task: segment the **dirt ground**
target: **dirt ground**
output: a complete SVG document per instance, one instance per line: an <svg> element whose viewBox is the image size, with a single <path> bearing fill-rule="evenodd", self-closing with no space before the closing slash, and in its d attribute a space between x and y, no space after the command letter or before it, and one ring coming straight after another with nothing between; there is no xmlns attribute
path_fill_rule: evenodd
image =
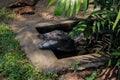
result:
<svg viewBox="0 0 120 80"><path fill-rule="evenodd" d="M11 26L12 30L16 31L27 26L29 26L29 27L33 26L38 23L50 22L53 23L58 23L62 20L70 19L68 18L64 18L63 16L59 17L55 17L53 14L54 8L56 6L51 6L50 8L46 8L47 5L50 0L40 0L36 5L31 7L32 6L27 7L29 6L26 6L22 8L16 8L15 10L20 12L17 12L16 17L14 20L10 20L9 23ZM86 69L88 70L78 71L77 72L71 71L67 71L59 73L59 77L58 80L84 80L85 77L90 75L94 70L98 70L96 69ZM96 80L117 80L116 78L117 72L116 68L112 67L111 68L103 69L99 70L101 71L98 76L99 79ZM90 12L92 11L93 7L93 5L90 5L90 9L87 12L85 16L84 17L82 12L76 17L79 18L85 18L89 13ZM32 14L26 14L20 15L20 13L27 11L25 12L29 11L27 12L31 11L31 10L35 12Z"/></svg>
<svg viewBox="0 0 120 80"><path fill-rule="evenodd" d="M20 8L16 8L13 10L17 12L15 13L18 13L14 21L10 21L9 23L13 26L12 28L16 29L14 30L19 29L26 26L33 26L38 23L48 22L55 23L59 23L61 21L65 20L69 20L72 18L66 18L62 16L57 16L57 17L53 15L54 10L55 6L54 5L48 8L47 9L48 2L51 0L40 0L36 5L31 7L30 5L29 7L27 6L21 8L20 6ZM90 7L85 16L82 11L81 13L80 11L80 14L76 17L77 19L80 18L85 18L89 13L90 12L93 10L93 5L90 5ZM27 12L31 11L32 9L34 12L34 14L29 14L19 15L19 13L23 13L29 11Z"/></svg>

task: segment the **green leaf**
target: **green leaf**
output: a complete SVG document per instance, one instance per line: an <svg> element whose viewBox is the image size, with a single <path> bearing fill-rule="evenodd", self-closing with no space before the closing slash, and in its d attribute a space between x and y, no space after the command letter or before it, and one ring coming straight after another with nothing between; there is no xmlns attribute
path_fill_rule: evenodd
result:
<svg viewBox="0 0 120 80"><path fill-rule="evenodd" d="M55 9L54 14L56 16L61 16L65 6L65 0L59 0L58 4Z"/></svg>
<svg viewBox="0 0 120 80"><path fill-rule="evenodd" d="M85 13L88 8L89 4L89 0L83 0L84 10Z"/></svg>
<svg viewBox="0 0 120 80"><path fill-rule="evenodd" d="M81 4L81 0L76 0L76 11L75 15L76 15L80 12L79 11Z"/></svg>
<svg viewBox="0 0 120 80"><path fill-rule="evenodd" d="M91 12L89 16L100 14L107 13L115 13L113 11L107 10L98 10Z"/></svg>
<svg viewBox="0 0 120 80"><path fill-rule="evenodd" d="M102 23L98 22L97 23L98 32L100 32L100 24Z"/></svg>
<svg viewBox="0 0 120 80"><path fill-rule="evenodd" d="M112 60L109 60L108 63L107 67L108 65L108 67L111 66L112 62Z"/></svg>
<svg viewBox="0 0 120 80"><path fill-rule="evenodd" d="M120 32L120 28L119 30L118 28L116 36L117 34L118 36Z"/></svg>
<svg viewBox="0 0 120 80"><path fill-rule="evenodd" d="M71 0L70 7L70 18L72 16L75 4L75 0Z"/></svg>
<svg viewBox="0 0 120 80"><path fill-rule="evenodd" d="M95 70L91 75L91 76L86 78L85 80L95 80L97 76L97 72Z"/></svg>
<svg viewBox="0 0 120 80"><path fill-rule="evenodd" d="M51 0L48 5L47 7L49 7L57 1L55 0Z"/></svg>
<svg viewBox="0 0 120 80"><path fill-rule="evenodd" d="M116 56L120 56L120 52L115 52L111 53L111 55Z"/></svg>
<svg viewBox="0 0 120 80"><path fill-rule="evenodd" d="M117 66L119 66L120 68L120 59L118 59L116 65Z"/></svg>
<svg viewBox="0 0 120 80"><path fill-rule="evenodd" d="M70 0L66 0L65 12L65 16L69 15L68 14L69 9L70 5Z"/></svg>
<svg viewBox="0 0 120 80"><path fill-rule="evenodd" d="M101 24L104 31L105 28L105 21L101 21Z"/></svg>
<svg viewBox="0 0 120 80"><path fill-rule="evenodd" d="M85 28L84 32L83 30L85 38L87 39L92 33L92 29L89 27L85 27Z"/></svg>
<svg viewBox="0 0 120 80"><path fill-rule="evenodd" d="M120 19L120 9L119 12L113 25L112 29L113 31L116 27L116 26L118 23Z"/></svg>
<svg viewBox="0 0 120 80"><path fill-rule="evenodd" d="M95 9L98 5L98 0L94 0L94 7Z"/></svg>
<svg viewBox="0 0 120 80"><path fill-rule="evenodd" d="M73 29L69 34L72 38L73 39L77 38L80 34L84 32L84 31L87 27L86 22L84 21L80 21Z"/></svg>
<svg viewBox="0 0 120 80"><path fill-rule="evenodd" d="M97 21L94 21L92 29L93 31L92 30L93 34L96 30Z"/></svg>
<svg viewBox="0 0 120 80"><path fill-rule="evenodd" d="M9 26L3 23L1 23L0 26L0 32L9 30L11 28L7 27Z"/></svg>

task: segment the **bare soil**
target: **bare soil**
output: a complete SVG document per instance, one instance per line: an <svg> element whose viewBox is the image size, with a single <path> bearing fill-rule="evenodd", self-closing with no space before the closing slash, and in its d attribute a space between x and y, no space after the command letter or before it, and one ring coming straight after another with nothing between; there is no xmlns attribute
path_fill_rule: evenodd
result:
<svg viewBox="0 0 120 80"><path fill-rule="evenodd" d="M27 7L26 6L21 8L17 8L15 9L17 14L16 13L16 18L14 20L10 20L9 23L11 25L11 29L15 31L16 31L27 26L31 27L32 26L33 26L38 23L49 22L54 23L58 23L62 20L70 19L68 18L64 18L63 16L59 17L54 16L53 14L54 8L56 6L51 6L50 8L46 8L47 5L50 0L40 0L35 6L31 6ZM96 69L85 69L87 70L77 71L78 72L70 71L64 71L59 73L59 78L56 80L85 80L86 76L89 76L92 72L98 70ZM117 77L117 68L115 67L109 67L111 68L106 68L100 69L100 71L98 75L98 79L96 80L117 80L116 75ZM91 8L88 10L86 15L84 17L82 12L75 18L85 18L93 9L93 5L90 5ZM35 11L34 12L33 14L29 14L25 12L29 11L27 12L31 11ZM26 13L22 15L20 14L23 13L24 12ZM0 80L2 80L2 77L0 77Z"/></svg>
<svg viewBox="0 0 120 80"><path fill-rule="evenodd" d="M33 26L38 23L48 22L55 23L59 23L60 21L74 19L72 18L66 18L63 16L54 16L53 14L55 6L56 5L50 6L52 7L47 8L47 6L50 0L41 0L34 6L29 6L27 5L23 7L20 7L14 8L14 10L17 14L15 15L17 15L14 21L12 21L8 22L12 25L15 30L18 29L22 28L29 25L29 26ZM90 5L90 7L86 14L85 14L81 11L79 15L76 17L77 19L82 18L88 17L87 16L93 9L93 5ZM34 14L29 14L30 12ZM23 15L19 15L23 13L24 13ZM82 11L82 6L81 9Z"/></svg>
<svg viewBox="0 0 120 80"><path fill-rule="evenodd" d="M0 75L0 80L3 80L5 78L1 76Z"/></svg>

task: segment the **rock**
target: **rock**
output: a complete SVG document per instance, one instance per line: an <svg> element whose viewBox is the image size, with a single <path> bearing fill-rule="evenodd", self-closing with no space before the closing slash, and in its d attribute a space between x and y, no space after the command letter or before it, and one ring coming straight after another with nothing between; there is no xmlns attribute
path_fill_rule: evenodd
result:
<svg viewBox="0 0 120 80"><path fill-rule="evenodd" d="M42 49L49 49L61 51L65 52L69 52L76 51L75 44L74 46L74 41L69 39L70 40L65 39L67 40L63 39L57 40L53 40L49 39L51 40L47 40L39 44L39 48Z"/></svg>
<svg viewBox="0 0 120 80"><path fill-rule="evenodd" d="M79 35L77 39L73 40L66 32L59 30L55 30L44 34L40 34L37 36L41 39L45 40L45 41L39 44L39 48L42 49L49 49L61 51L66 52L76 52L76 51L80 54L86 54L87 53L85 43L85 41L83 37L84 37L82 33L80 36Z"/></svg>
<svg viewBox="0 0 120 80"><path fill-rule="evenodd" d="M41 39L45 40L45 41L39 44L39 48L42 49L49 49L61 51L67 52L76 51L75 44L74 45L74 40L71 39L69 35L65 32L60 30L55 30L44 34L40 34L38 37Z"/></svg>
<svg viewBox="0 0 120 80"><path fill-rule="evenodd" d="M55 30L44 34L40 34L37 36L41 39L46 40L54 39L56 40L59 39L57 40L62 39L71 39L69 35L65 32L60 30Z"/></svg>
<svg viewBox="0 0 120 80"><path fill-rule="evenodd" d="M41 49L45 49L48 48L46 49L50 48L53 49L57 47L58 41L56 40L47 40L49 41L45 41L39 44L39 48Z"/></svg>

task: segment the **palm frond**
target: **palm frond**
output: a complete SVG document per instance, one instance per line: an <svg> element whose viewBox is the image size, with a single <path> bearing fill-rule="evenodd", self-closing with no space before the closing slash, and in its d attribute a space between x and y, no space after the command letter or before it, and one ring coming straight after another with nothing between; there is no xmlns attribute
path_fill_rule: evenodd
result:
<svg viewBox="0 0 120 80"><path fill-rule="evenodd" d="M53 15L60 16L64 14L66 18L66 16L71 16L69 17L74 16L76 16L79 12L81 4L83 4L84 8L83 11L86 12L88 8L89 2L89 0L51 0L48 5L48 7L52 5L53 4L58 1L58 3L55 9L54 13L55 14ZM75 13L74 14L74 12L75 12Z"/></svg>

